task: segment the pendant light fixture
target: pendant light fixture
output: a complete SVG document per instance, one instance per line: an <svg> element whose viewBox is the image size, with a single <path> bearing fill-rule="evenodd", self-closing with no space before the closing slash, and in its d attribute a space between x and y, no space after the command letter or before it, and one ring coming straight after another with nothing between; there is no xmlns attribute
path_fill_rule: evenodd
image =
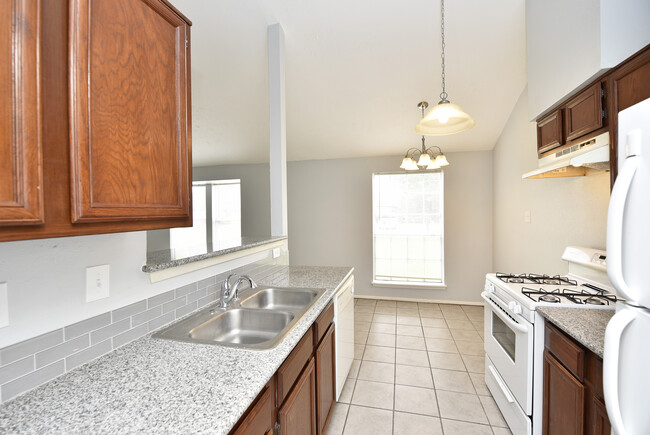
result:
<svg viewBox="0 0 650 435"><path fill-rule="evenodd" d="M433 169L438 169L443 166L450 165L442 151L438 146L432 146L426 149L425 139L424 134L421 139L422 142L421 149L415 148L411 148L407 151L400 167L401 168L406 170ZM417 107L421 110L422 116L424 119L424 111L428 106L428 102L424 101L419 103ZM434 147L437 151L433 151Z"/></svg>
<svg viewBox="0 0 650 435"><path fill-rule="evenodd" d="M442 90L439 103L424 116L422 120L415 127L416 132L425 135L446 135L458 133L470 129L475 125L476 121L459 106L450 102L445 89L445 44L444 21L444 0L441 0L441 42L442 52L441 56L442 82Z"/></svg>

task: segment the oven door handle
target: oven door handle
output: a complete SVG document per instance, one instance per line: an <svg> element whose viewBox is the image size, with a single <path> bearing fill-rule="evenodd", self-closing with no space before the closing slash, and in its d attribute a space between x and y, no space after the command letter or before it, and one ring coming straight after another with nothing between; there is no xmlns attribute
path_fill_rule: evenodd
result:
<svg viewBox="0 0 650 435"><path fill-rule="evenodd" d="M522 325L513 320L502 311L503 309L496 304L484 294L486 293L484 291L481 295L484 300L490 307L494 313L511 328L519 332L524 333L528 333L528 327Z"/></svg>
<svg viewBox="0 0 650 435"><path fill-rule="evenodd" d="M514 399L505 385L499 374L496 371L493 366L488 364L488 368L490 371L497 384L501 390L504 395L506 399L509 403L513 403Z"/></svg>

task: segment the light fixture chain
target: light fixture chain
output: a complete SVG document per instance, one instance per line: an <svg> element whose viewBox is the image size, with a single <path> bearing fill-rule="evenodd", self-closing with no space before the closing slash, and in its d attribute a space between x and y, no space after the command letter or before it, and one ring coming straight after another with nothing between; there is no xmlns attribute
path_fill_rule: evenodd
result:
<svg viewBox="0 0 650 435"><path fill-rule="evenodd" d="M441 0L441 49L442 47L441 56L441 63L442 71L441 75L442 79L442 91L440 95L441 101L447 102L448 93L446 93L445 86L446 85L445 80L445 43L444 20L444 0Z"/></svg>

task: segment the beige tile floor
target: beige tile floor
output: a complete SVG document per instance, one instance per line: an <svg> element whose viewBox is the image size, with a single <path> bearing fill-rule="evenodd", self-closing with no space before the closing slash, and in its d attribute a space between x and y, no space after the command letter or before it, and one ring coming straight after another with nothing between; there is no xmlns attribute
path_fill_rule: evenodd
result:
<svg viewBox="0 0 650 435"><path fill-rule="evenodd" d="M483 321L483 308L479 306L437 304L359 299L355 300L355 359L339 401L336 405L327 433L328 435L435 434L454 435L511 434L484 382Z"/></svg>

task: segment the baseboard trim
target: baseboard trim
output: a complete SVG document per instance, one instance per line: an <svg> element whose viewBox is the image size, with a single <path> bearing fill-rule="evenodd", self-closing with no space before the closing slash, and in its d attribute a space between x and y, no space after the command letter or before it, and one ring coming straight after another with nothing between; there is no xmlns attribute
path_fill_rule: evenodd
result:
<svg viewBox="0 0 650 435"><path fill-rule="evenodd" d="M415 298L393 297L380 296L366 295L360 295L355 293L355 299L368 299L385 300L407 302L412 302L433 303L442 304L465 305L481 306L485 305L481 302L469 301L459 301L445 300L431 299Z"/></svg>

